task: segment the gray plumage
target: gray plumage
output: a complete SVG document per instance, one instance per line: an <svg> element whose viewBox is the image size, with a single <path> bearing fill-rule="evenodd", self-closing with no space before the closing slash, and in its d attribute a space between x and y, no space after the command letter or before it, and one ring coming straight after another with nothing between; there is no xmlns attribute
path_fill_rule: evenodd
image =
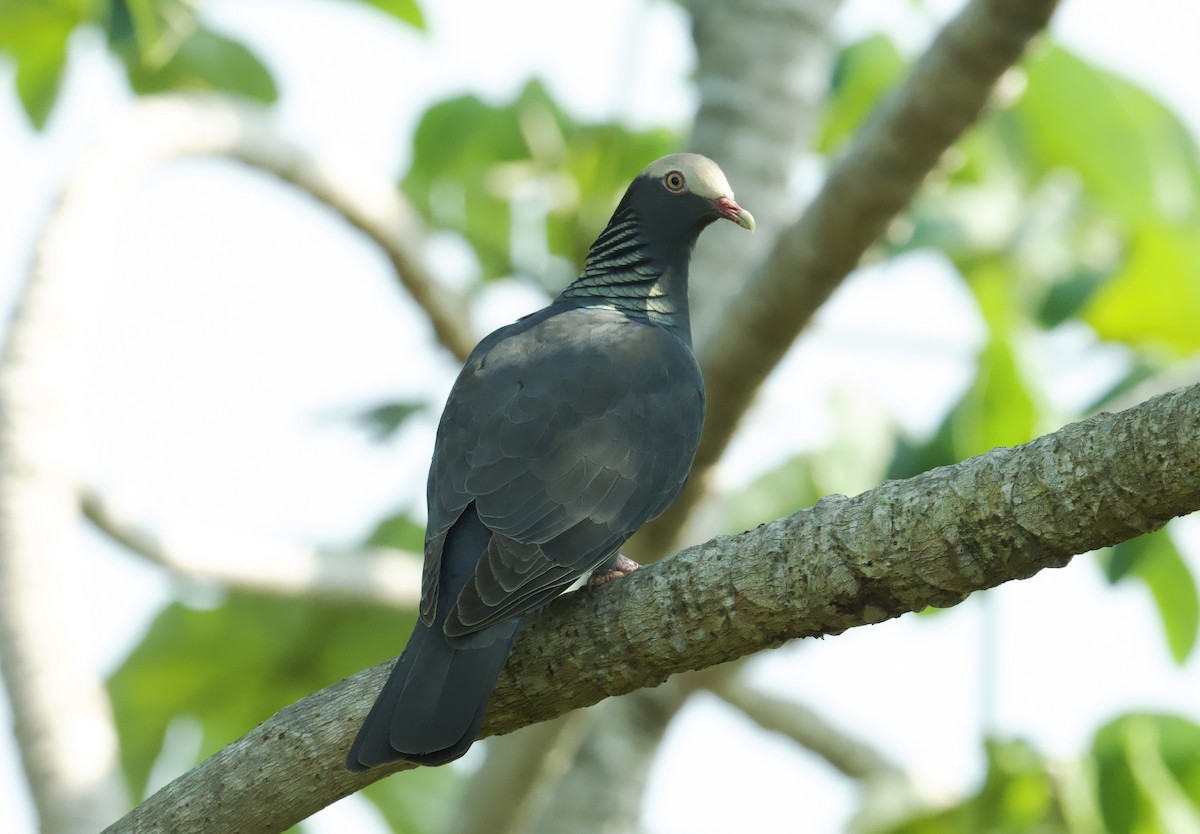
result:
<svg viewBox="0 0 1200 834"><path fill-rule="evenodd" d="M630 185L608 225L593 245L582 274L547 307L485 337L473 351L453 386L440 422L427 489L428 513L420 620L349 752L346 767L355 772L401 759L424 765L443 764L464 754L478 734L488 699L525 615L544 605L585 574L610 570L623 543L644 523L662 513L679 495L696 451L704 415L704 385L692 352L687 297L688 260L700 231L721 216L753 230L753 218L736 204L723 174L712 161L694 154L676 154L653 162Z"/></svg>

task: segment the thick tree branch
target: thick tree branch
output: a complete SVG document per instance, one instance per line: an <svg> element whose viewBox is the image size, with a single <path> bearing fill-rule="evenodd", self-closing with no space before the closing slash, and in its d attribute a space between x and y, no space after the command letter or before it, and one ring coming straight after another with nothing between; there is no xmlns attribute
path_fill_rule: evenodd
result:
<svg viewBox="0 0 1200 834"><path fill-rule="evenodd" d="M168 529L155 534L131 520L93 491L86 491L81 500L82 514L101 532L130 551L187 579L215 582L223 586L280 595L320 597L412 608L420 600L421 556L389 547L346 553L323 552L295 543L256 539L199 529Z"/></svg>
<svg viewBox="0 0 1200 834"><path fill-rule="evenodd" d="M915 66L903 86L890 97L859 132L845 155L833 166L819 194L796 224L783 231L768 259L725 312L720 330L702 346L699 357L708 390L709 409L704 432L687 488L672 508L640 534L644 548L667 553L690 511L703 494L706 473L718 461L760 386L816 311L910 200L946 149L980 116L999 77L1020 57L1031 38L1046 27L1058 0L974 0L946 25Z"/></svg>
<svg viewBox="0 0 1200 834"><path fill-rule="evenodd" d="M567 595L533 617L519 639L495 691L483 734L505 733L612 696L659 684L674 673L711 666L799 637L833 634L926 607L954 605L973 592L1068 563L1071 556L1155 530L1174 517L1200 509L1200 385L1167 394L1118 414L1101 414L1015 448L1005 448L903 481L889 482L856 497L830 496L808 509L734 537L718 537L600 589ZM390 661L337 683L285 709L163 789L108 830L118 832L281 831L324 806L403 766L350 775L341 768L347 747L390 668Z"/></svg>

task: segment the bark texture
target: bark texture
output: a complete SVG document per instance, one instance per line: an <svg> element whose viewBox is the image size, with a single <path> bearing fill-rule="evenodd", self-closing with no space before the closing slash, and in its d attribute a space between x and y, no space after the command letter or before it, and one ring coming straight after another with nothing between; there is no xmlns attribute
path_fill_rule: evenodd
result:
<svg viewBox="0 0 1200 834"><path fill-rule="evenodd" d="M1158 529L1171 518L1200 509L1200 385L1169 393L1117 414L1100 414L1018 447L1002 449L903 481L889 482L855 497L829 496L813 507L736 536L716 538L598 589L566 595L534 617L523 631L496 688L483 734L506 733L612 696L660 684L671 674L713 666L798 637L836 634L927 607L955 605L974 591L1066 564L1074 555ZM342 767L345 751L391 666L390 661L343 680L283 710L159 792L107 831L111 832L280 832L330 803L404 766L350 775Z"/></svg>

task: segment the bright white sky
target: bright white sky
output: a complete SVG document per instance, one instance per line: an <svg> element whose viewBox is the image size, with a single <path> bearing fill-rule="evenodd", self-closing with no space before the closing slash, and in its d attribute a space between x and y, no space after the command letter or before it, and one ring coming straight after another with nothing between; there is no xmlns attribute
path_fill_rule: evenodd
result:
<svg viewBox="0 0 1200 834"><path fill-rule="evenodd" d="M371 445L343 417L381 399L415 397L441 403L455 367L428 347L425 326L396 292L382 257L322 209L263 178L212 162L188 162L149 177L123 203L112 274L102 277L90 358L88 470L111 497L151 524L188 523L325 544L353 543L382 513L420 500L434 420L384 446ZM928 621L909 617L832 639L788 646L757 661L753 675L766 687L815 706L846 728L871 739L938 794L967 789L980 775L979 731L983 721L1063 756L1080 749L1100 722L1132 706L1180 710L1200 721L1200 660L1178 670L1171 664L1146 594L1136 587L1108 589L1090 560L1082 559ZM493 97L507 96L536 72L576 114L630 118L638 124L687 123L696 101L688 82L692 56L686 20L676 4L624 0L587 8L541 0L504 3L427 2L430 32L425 39L384 25L348 3L216 0L208 19L251 43L274 69L283 89L277 115L283 130L314 151L376 176L391 178L408 163L408 135L425 106L446 95L467 90ZM778 457L784 437L796 447L826 440L857 403L882 403L903 426L926 429L966 382L981 330L968 302L932 257L862 273L834 298L769 387L721 479L737 484ZM840 831L853 804L852 788L794 746L757 730L710 699L699 699L675 725L652 777L647 829L665 834L758 830ZM78 39L63 101L46 135L33 135L17 109L7 68L0 76L0 299L14 298L36 229L58 186L99 127L130 98L112 62L94 37ZM1193 0L1153 0L1136 6L1111 0L1068 0L1053 26L1059 40L1152 89L1200 135L1199 59L1200 5ZM162 575L93 540L95 596L82 631L91 635L97 665L110 670L170 590ZM926 41L927 25L911 3L850 0L838 20L847 37L886 28L914 51ZM500 287L485 293L475 311L481 330L501 324L543 301L533 290ZM33 830L12 746L1 739L0 804L15 821L5 830ZM353 798L322 814L319 831L371 830L373 811ZM451 278L461 258L443 244L440 263ZM1066 338L1050 348L1073 354L1081 348ZM986 668L996 686L988 698L981 690ZM938 1L936 21L959 3Z"/></svg>

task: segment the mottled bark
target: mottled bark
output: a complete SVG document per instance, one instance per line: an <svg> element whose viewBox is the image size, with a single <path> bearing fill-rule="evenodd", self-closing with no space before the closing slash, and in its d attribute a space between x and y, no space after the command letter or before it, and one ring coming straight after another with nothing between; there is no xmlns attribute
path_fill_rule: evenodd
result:
<svg viewBox="0 0 1200 834"><path fill-rule="evenodd" d="M660 684L672 674L726 662L798 637L836 634L930 606L951 606L975 591L1067 564L1072 556L1158 529L1173 517L1200 510L1200 385L1166 394L1118 414L1101 414L1015 448L1004 448L903 481L889 482L855 497L829 496L813 507L736 536L716 538L596 590L568 594L534 616L523 631L496 688L483 729L485 735L509 732L609 697ZM327 804L405 766L349 774L342 767L345 751L390 668L390 661L343 680L287 708L151 797L108 832L281 831Z"/></svg>

